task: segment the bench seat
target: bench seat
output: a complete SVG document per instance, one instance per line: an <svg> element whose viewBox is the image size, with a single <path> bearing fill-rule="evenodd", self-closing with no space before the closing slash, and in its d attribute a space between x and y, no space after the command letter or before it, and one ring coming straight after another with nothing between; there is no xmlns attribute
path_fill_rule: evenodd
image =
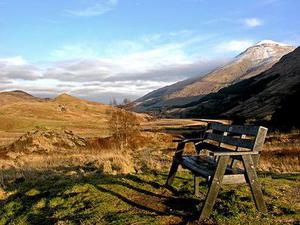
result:
<svg viewBox="0 0 300 225"><path fill-rule="evenodd" d="M201 176L209 180L213 175L217 165L216 161L211 159L211 157L205 156L196 156L186 155L179 159L174 158L178 163L182 165L182 167L189 170L196 176ZM238 168L234 170L229 166L228 165L225 172L225 176L227 175L240 174L244 175L244 170Z"/></svg>

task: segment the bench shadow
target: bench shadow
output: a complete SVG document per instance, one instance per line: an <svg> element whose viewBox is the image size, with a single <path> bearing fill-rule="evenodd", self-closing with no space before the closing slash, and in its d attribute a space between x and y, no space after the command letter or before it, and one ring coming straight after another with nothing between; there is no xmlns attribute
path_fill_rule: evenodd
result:
<svg viewBox="0 0 300 225"><path fill-rule="evenodd" d="M174 216L180 218L180 222L175 224L187 224L196 219L197 206L201 205L202 201L188 196L186 191L184 192L174 189L168 188L158 182L144 179L137 175L106 175L96 171L94 174L87 177L76 177L72 178L65 174L69 171L73 171L78 169L77 167L67 168L60 167L55 169L47 170L28 171L33 178L27 178L26 171L23 171L25 178L18 178L8 184L4 189L9 192L15 192L6 198L0 200L0 209L8 203L13 202L17 202L22 206L15 210L13 216L7 220L6 224L14 223L16 218L24 215L24 211L27 215L27 222L30 224L56 224L59 220L53 217L58 206L54 207L50 204L49 200L58 196L62 198L75 197L78 193L71 193L65 194L65 192L70 190L76 185L90 184L100 192L111 195L125 203L154 217L159 216ZM60 219L68 220L80 223L80 219L94 217L92 213L82 212L90 207L87 201L85 208L76 210L70 215L66 215ZM30 212L41 199L45 199L44 207L37 212ZM134 196L124 193L124 188L128 189L130 193L134 193ZM115 185L123 188L109 188L105 185ZM36 189L37 193L33 195L28 194L32 189ZM163 178L167 176L162 173L157 175ZM44 181L45 177L50 177L45 184ZM0 217L2 217L4 212L0 210ZM137 201L136 196L140 197L141 201ZM56 183L57 180L64 180L60 183ZM156 205L152 200L157 202L160 206ZM56 173L58 169L61 173ZM0 171L4 173L7 171Z"/></svg>

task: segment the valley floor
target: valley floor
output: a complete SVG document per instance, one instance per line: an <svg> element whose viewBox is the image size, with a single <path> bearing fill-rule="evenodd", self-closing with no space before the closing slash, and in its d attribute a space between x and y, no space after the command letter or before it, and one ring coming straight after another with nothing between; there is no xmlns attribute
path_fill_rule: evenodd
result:
<svg viewBox="0 0 300 225"><path fill-rule="evenodd" d="M192 176L185 172L181 171L174 183L175 188L172 192L164 187L167 174L150 172L132 175L104 175L95 168L86 166L81 168L59 168L49 171L25 171L22 177L9 182L0 192L0 224L80 224L198 224L194 222L196 213L201 207L207 189L204 185L201 189L202 196L198 199L192 195ZM257 212L252 201L249 189L245 186L226 187L221 191L210 220L205 222L209 224L298 224L300 220L300 203L299 199L300 193L300 175L286 174L260 174L263 190L269 212L266 216Z"/></svg>

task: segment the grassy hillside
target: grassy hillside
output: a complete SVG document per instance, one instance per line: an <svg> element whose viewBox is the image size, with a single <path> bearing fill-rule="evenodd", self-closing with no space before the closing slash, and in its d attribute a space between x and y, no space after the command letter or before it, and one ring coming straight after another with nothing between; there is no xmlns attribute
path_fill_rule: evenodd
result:
<svg viewBox="0 0 300 225"><path fill-rule="evenodd" d="M36 127L61 128L68 127L76 130L81 129L101 128L107 119L110 112L110 107L102 104L85 101L63 94L52 100L32 100L22 99L18 101L16 100L1 106L0 111L0 130L5 131L27 131ZM1 95L0 98L4 98Z"/></svg>
<svg viewBox="0 0 300 225"><path fill-rule="evenodd" d="M42 129L63 130L68 129L85 136L108 136L108 119L110 119L112 107L104 104L79 99L66 94L60 95L54 99L40 99L20 91L0 93L0 146L4 144L9 143L26 132L36 129ZM146 121L148 117L142 114L135 114L141 122Z"/></svg>

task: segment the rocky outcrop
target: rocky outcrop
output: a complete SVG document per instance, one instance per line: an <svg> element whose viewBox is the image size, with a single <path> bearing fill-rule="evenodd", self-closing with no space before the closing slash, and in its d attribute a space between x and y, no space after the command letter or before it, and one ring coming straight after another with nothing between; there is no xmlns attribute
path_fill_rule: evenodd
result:
<svg viewBox="0 0 300 225"><path fill-rule="evenodd" d="M16 141L4 149L9 153L48 153L58 151L62 152L67 151L71 149L74 150L83 148L87 146L87 143L85 139L80 137L76 135L71 131L65 130L66 131L43 130L34 130L36 131L29 132L23 135Z"/></svg>

